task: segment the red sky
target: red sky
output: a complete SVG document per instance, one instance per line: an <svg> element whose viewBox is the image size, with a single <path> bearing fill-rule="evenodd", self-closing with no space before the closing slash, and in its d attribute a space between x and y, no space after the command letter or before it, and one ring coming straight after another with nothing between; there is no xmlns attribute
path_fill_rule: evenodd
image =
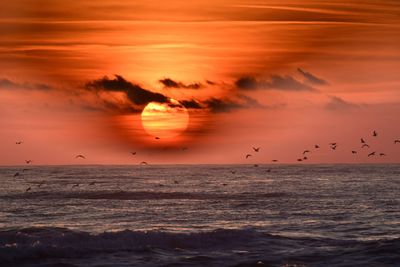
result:
<svg viewBox="0 0 400 267"><path fill-rule="evenodd" d="M24 164L24 160L32 159L34 164L136 164L142 161L158 163L269 163L273 159L292 164L307 149L312 150L308 163L379 163L400 163L400 144L394 145L394 139L400 139L400 45L400 2L384 0L288 1L227 0L205 1L127 1L107 0L100 3L89 1L14 0L1 4L0 17L0 165ZM178 100L189 111L189 126L177 137L157 140L142 128L140 111L151 101L170 104L169 97ZM366 157L373 151L385 153L386 157ZM370 149L361 149L361 136L369 143ZM328 146L331 142L339 143L335 152ZM75 159L76 154L85 154L87 160ZM258 153L253 151L252 146L262 147ZM372 130L378 131L378 137L372 137ZM254 155L248 159L243 158L248 152ZM312 149L316 143L320 146L319 150ZM351 150L359 151L357 155L352 155Z"/></svg>

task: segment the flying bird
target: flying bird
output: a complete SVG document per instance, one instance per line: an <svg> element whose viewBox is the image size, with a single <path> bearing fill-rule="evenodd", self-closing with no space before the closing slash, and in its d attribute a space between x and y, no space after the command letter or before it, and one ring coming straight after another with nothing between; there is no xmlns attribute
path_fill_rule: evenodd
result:
<svg viewBox="0 0 400 267"><path fill-rule="evenodd" d="M380 157L385 156L387 155L384 153L380 153L379 156L382 156Z"/></svg>
<svg viewBox="0 0 400 267"><path fill-rule="evenodd" d="M394 139L394 144L400 143L400 140L396 139L395 141Z"/></svg>
<svg viewBox="0 0 400 267"><path fill-rule="evenodd" d="M232 175L233 174L236 174L236 171L235 170L231 170Z"/></svg>
<svg viewBox="0 0 400 267"><path fill-rule="evenodd" d="M335 143L330 143L331 146L336 146L337 145L336 141Z"/></svg>
<svg viewBox="0 0 400 267"><path fill-rule="evenodd" d="M274 159L273 158L272 162L278 162L278 160Z"/></svg>
<svg viewBox="0 0 400 267"><path fill-rule="evenodd" d="M378 134L374 129L373 134L373 136L376 137L378 136Z"/></svg>
<svg viewBox="0 0 400 267"><path fill-rule="evenodd" d="M251 154L247 154L246 157L246 159L252 156Z"/></svg>
<svg viewBox="0 0 400 267"><path fill-rule="evenodd" d="M159 137L155 137L156 141L157 140L161 139Z"/></svg>
<svg viewBox="0 0 400 267"><path fill-rule="evenodd" d="M148 165L148 163L144 161L139 164L141 165Z"/></svg>
<svg viewBox="0 0 400 267"><path fill-rule="evenodd" d="M31 190L31 187L29 187L24 191L27 192Z"/></svg>
<svg viewBox="0 0 400 267"><path fill-rule="evenodd" d="M307 160L309 158L305 156L304 155L303 160Z"/></svg>
<svg viewBox="0 0 400 267"><path fill-rule="evenodd" d="M95 185L95 182L91 182L90 184L89 182L89 186Z"/></svg>
<svg viewBox="0 0 400 267"><path fill-rule="evenodd" d="M28 164L32 163L32 160L25 160L26 164Z"/></svg>
<svg viewBox="0 0 400 267"><path fill-rule="evenodd" d="M367 144L364 144L363 143L362 148L366 147L369 148L371 147Z"/></svg>
<svg viewBox="0 0 400 267"><path fill-rule="evenodd" d="M80 155L75 156L75 158L80 158L85 159L87 158L83 155L79 154Z"/></svg>
<svg viewBox="0 0 400 267"><path fill-rule="evenodd" d="M331 146L332 151L333 150L336 150L337 146L335 145L333 146Z"/></svg>
<svg viewBox="0 0 400 267"><path fill-rule="evenodd" d="M310 151L309 150L305 150L304 149L303 154L310 153Z"/></svg>
<svg viewBox="0 0 400 267"><path fill-rule="evenodd" d="M303 161L303 159L300 159L300 158L296 160L299 162Z"/></svg>
<svg viewBox="0 0 400 267"><path fill-rule="evenodd" d="M319 145L315 145L315 147L314 145L315 149L319 149L320 148Z"/></svg>
<svg viewBox="0 0 400 267"><path fill-rule="evenodd" d="M15 144L19 145L24 143L21 141L17 141Z"/></svg>
<svg viewBox="0 0 400 267"><path fill-rule="evenodd" d="M355 150L351 151L353 155L354 154L357 154L357 151L353 151Z"/></svg>
<svg viewBox="0 0 400 267"><path fill-rule="evenodd" d="M258 167L258 164L254 164L254 167Z"/></svg>
<svg viewBox="0 0 400 267"><path fill-rule="evenodd" d="M131 152L132 155L136 155L137 152Z"/></svg>
<svg viewBox="0 0 400 267"><path fill-rule="evenodd" d="M368 157L373 156L377 153L376 152L372 152L368 154Z"/></svg>
<svg viewBox="0 0 400 267"><path fill-rule="evenodd" d="M16 172L13 177L16 177L20 175L20 173L18 172Z"/></svg>
<svg viewBox="0 0 400 267"><path fill-rule="evenodd" d="M360 140L362 144L365 144L366 143L364 139L362 137Z"/></svg>
<svg viewBox="0 0 400 267"><path fill-rule="evenodd" d="M253 147L253 149L255 152L259 152L260 148L260 147L255 148L257 147Z"/></svg>

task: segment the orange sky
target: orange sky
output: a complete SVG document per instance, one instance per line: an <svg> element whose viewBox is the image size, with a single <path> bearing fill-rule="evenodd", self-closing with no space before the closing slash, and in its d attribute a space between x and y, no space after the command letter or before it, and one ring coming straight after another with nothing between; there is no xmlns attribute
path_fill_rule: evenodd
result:
<svg viewBox="0 0 400 267"><path fill-rule="evenodd" d="M34 164L136 164L142 161L158 163L269 163L274 158L286 163L296 162L304 150L318 144L322 147L310 155L309 163L400 162L400 144L394 146L394 139L400 139L400 45L400 2L385 0L288 1L226 0L204 1L128 1L108 0L99 2L89 1L14 0L1 4L0 17L0 165L24 164L24 160L32 159ZM177 100L189 110L189 126L177 137L157 140L143 129L140 117L141 111L150 100L170 104L169 97ZM360 148L361 136L371 145L369 150ZM372 151L386 153L386 157L366 157ZM339 143L336 152L329 148L329 142ZM77 154L86 154L87 160L75 159ZM259 154L252 151L252 146L261 146ZM378 137L371 137L373 129L378 131ZM249 159L243 159L248 152L254 155ZM358 156L351 155L351 150L358 150Z"/></svg>

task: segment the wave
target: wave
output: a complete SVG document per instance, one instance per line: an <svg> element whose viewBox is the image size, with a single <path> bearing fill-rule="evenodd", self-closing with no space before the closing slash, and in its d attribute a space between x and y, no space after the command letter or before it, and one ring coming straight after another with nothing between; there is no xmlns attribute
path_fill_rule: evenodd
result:
<svg viewBox="0 0 400 267"><path fill-rule="evenodd" d="M308 263L317 261L324 262L333 261L332 266L335 260L343 261L343 257L354 260L367 259L375 262L396 263L400 262L400 239L389 239L370 241L340 240L310 237L287 237L260 232L253 228L237 229L221 229L205 232L180 233L156 231L136 231L128 230L116 232L106 232L97 234L63 228L45 227L6 230L0 231L0 262L15 263L23 261L31 261L56 258L73 259L86 257L90 255L120 253L126 252L130 254L158 254L160 250L172 253L181 253L187 251L198 251L207 252L211 255L216 252L240 253L240 257L251 251L265 257L265 262L277 263L282 261L282 258L292 259L298 262Z"/></svg>

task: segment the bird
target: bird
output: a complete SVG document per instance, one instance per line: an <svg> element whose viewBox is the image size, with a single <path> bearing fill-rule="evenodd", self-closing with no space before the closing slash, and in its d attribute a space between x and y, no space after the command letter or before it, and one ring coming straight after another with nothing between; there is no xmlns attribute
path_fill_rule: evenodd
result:
<svg viewBox="0 0 400 267"><path fill-rule="evenodd" d="M24 143L22 141L18 141L14 144L20 145Z"/></svg>
<svg viewBox="0 0 400 267"><path fill-rule="evenodd" d="M336 146L337 145L336 141L335 143L330 143L331 146Z"/></svg>
<svg viewBox="0 0 400 267"><path fill-rule="evenodd" d="M236 174L236 171L235 170L231 170L232 175L233 174Z"/></svg>
<svg viewBox="0 0 400 267"><path fill-rule="evenodd" d="M80 155L76 155L75 158L80 158L85 159L87 158L83 155L79 154Z"/></svg>
<svg viewBox="0 0 400 267"><path fill-rule="evenodd" d="M277 159L273 159L272 162L278 162L278 160Z"/></svg>
<svg viewBox="0 0 400 267"><path fill-rule="evenodd" d="M158 140L161 138L156 136L155 139Z"/></svg>
<svg viewBox="0 0 400 267"><path fill-rule="evenodd" d="M226 186L227 186L227 183L224 183L221 185Z"/></svg>
<svg viewBox="0 0 400 267"><path fill-rule="evenodd" d="M32 160L25 160L26 164L28 164L32 163Z"/></svg>
<svg viewBox="0 0 400 267"><path fill-rule="evenodd" d="M331 146L332 151L333 150L336 150L337 146L335 145L333 146Z"/></svg>
<svg viewBox="0 0 400 267"><path fill-rule="evenodd" d="M364 144L363 143L362 148L366 147L369 148L371 147L367 144Z"/></svg>
<svg viewBox="0 0 400 267"><path fill-rule="evenodd" d="M303 154L310 153L310 151L309 150L305 150L304 149Z"/></svg>
<svg viewBox="0 0 400 267"><path fill-rule="evenodd" d="M17 171L14 175L14 177L16 177L20 175L19 171L18 173Z"/></svg>
<svg viewBox="0 0 400 267"><path fill-rule="evenodd" d="M141 165L148 165L148 163L144 161L139 164Z"/></svg>
<svg viewBox="0 0 400 267"><path fill-rule="evenodd" d="M131 152L132 155L136 155L137 152Z"/></svg>
<svg viewBox="0 0 400 267"><path fill-rule="evenodd" d="M351 151L353 155L354 154L357 154L357 151L353 151L355 150Z"/></svg>
<svg viewBox="0 0 400 267"><path fill-rule="evenodd" d="M315 145L315 147L314 145L315 149L319 149L320 148L319 145Z"/></svg>
<svg viewBox="0 0 400 267"><path fill-rule="evenodd" d="M394 139L394 144L400 143L400 140L396 139L395 141Z"/></svg>
<svg viewBox="0 0 400 267"><path fill-rule="evenodd" d="M378 136L378 134L374 129L373 134L373 136L376 137Z"/></svg>
<svg viewBox="0 0 400 267"><path fill-rule="evenodd" d="M95 182L91 182L90 184L89 182L89 186L95 185Z"/></svg>
<svg viewBox="0 0 400 267"><path fill-rule="evenodd" d="M252 156L251 154L247 154L246 157L246 159Z"/></svg>
<svg viewBox="0 0 400 267"><path fill-rule="evenodd" d="M380 157L385 156L387 155L384 153L380 153L379 156L382 156Z"/></svg>
<svg viewBox="0 0 400 267"><path fill-rule="evenodd" d="M309 158L305 156L304 155L303 160L307 160Z"/></svg>
<svg viewBox="0 0 400 267"><path fill-rule="evenodd" d="M372 152L368 154L368 157L373 156L374 156L376 152Z"/></svg>
<svg viewBox="0 0 400 267"><path fill-rule="evenodd" d="M300 158L296 160L299 162L303 161L303 159L300 159Z"/></svg>
<svg viewBox="0 0 400 267"><path fill-rule="evenodd" d="M31 187L29 187L24 191L27 192L31 190Z"/></svg>
<svg viewBox="0 0 400 267"><path fill-rule="evenodd" d="M253 147L253 149L255 152L259 152L260 148L261 147Z"/></svg>
<svg viewBox="0 0 400 267"><path fill-rule="evenodd" d="M364 139L362 137L360 140L362 144L365 144L366 143Z"/></svg>

